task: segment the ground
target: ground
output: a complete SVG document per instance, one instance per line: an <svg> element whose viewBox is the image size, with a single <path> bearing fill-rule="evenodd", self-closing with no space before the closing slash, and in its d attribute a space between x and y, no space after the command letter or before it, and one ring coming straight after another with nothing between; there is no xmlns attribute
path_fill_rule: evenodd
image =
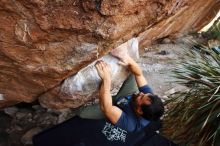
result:
<svg viewBox="0 0 220 146"><path fill-rule="evenodd" d="M43 130L62 122L65 120L74 116L74 110L69 109L67 110L56 111L48 109L45 109L37 103L27 104L21 104L8 108L2 109L0 111L0 146L25 146L23 145L31 146L32 144L31 139L33 135L38 133ZM171 76L171 70L175 69L176 62L182 57L178 55L186 46L181 42L171 43L168 38L163 44L158 44L154 45L150 48L145 48L144 52L141 54L141 58L138 62L142 69L144 74L147 79L149 84L153 89L154 93L155 93L164 99L166 99L168 95L179 90L182 90L182 87L173 82L174 80Z"/></svg>

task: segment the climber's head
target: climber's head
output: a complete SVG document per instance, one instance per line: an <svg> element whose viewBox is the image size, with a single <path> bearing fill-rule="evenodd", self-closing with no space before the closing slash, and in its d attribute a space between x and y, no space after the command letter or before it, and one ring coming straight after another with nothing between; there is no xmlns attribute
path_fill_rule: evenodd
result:
<svg viewBox="0 0 220 146"><path fill-rule="evenodd" d="M131 103L133 107L133 109L138 116L142 116L144 118L148 120L152 120L155 121L159 120L162 115L163 115L164 111L164 107L161 99L156 95L154 95L150 93L145 94L141 92L140 93L134 94L132 96L132 101Z"/></svg>

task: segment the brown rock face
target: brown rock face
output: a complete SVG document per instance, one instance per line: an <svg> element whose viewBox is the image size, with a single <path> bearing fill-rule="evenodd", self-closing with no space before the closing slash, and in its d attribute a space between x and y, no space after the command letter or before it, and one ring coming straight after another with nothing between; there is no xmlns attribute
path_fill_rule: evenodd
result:
<svg viewBox="0 0 220 146"><path fill-rule="evenodd" d="M97 61L95 61L90 64L75 74L65 79L62 84L54 88L42 95L38 98L42 106L46 107L59 109L66 108L76 108L91 100L98 99L98 91L100 86L101 80L96 69L95 65ZM119 56L128 54L135 60L139 60L138 41L136 38L132 38L132 39L125 43L124 43L113 50L112 49L111 53L100 58L102 60L108 63L111 67L111 94L116 95L120 88L122 84L128 76L130 72L126 67L119 64L119 59L112 55Z"/></svg>
<svg viewBox="0 0 220 146"><path fill-rule="evenodd" d="M113 2L110 0L46 0L22 0L18 1L6 0L0 0L0 96L0 107L3 107L20 102L31 102L37 99L41 95L59 87L62 81L69 76L76 73L81 69L98 58L102 57L105 53L134 36L138 36L141 47L146 46L156 39L168 36L175 36L199 30L213 18L220 7L220 1L210 0L160 0L138 0L134 1L130 0L116 0Z"/></svg>

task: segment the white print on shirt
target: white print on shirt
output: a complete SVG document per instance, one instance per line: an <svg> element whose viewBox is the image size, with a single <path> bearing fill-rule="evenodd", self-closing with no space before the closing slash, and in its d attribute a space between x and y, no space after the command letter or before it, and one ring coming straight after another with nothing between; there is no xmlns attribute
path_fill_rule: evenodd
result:
<svg viewBox="0 0 220 146"><path fill-rule="evenodd" d="M106 123L102 131L102 132L106 137L109 141L120 141L125 142L126 138L127 131L115 126L110 123L106 122Z"/></svg>
<svg viewBox="0 0 220 146"><path fill-rule="evenodd" d="M128 103L128 100L125 98L123 98L117 102L117 105L124 105Z"/></svg>

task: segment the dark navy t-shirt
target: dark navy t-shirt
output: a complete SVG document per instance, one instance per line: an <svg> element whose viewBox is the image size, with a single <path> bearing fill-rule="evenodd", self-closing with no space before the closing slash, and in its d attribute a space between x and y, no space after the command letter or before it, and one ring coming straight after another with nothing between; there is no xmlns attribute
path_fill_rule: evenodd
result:
<svg viewBox="0 0 220 146"><path fill-rule="evenodd" d="M129 104L131 100L131 96L127 96L127 97L121 99L116 103L119 103L123 105L119 107L123 110L121 111L123 111L121 116L116 124L116 126L117 126L128 131L133 132L138 131L147 125L150 121L147 120L141 117L136 116L135 112L132 109L130 104ZM147 85L146 85L139 88L139 91L146 94L148 93L152 93L153 95L152 89Z"/></svg>

